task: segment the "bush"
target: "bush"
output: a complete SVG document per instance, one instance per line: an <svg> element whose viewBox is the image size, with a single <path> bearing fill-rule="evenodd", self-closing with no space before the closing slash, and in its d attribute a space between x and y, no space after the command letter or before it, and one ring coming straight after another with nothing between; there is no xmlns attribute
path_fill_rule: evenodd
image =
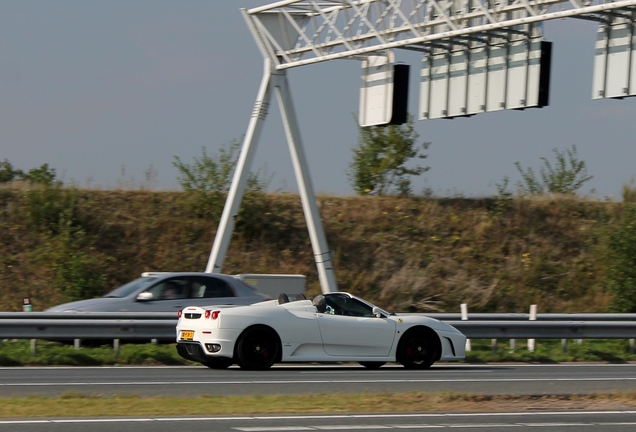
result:
<svg viewBox="0 0 636 432"><path fill-rule="evenodd" d="M557 159L555 168L546 158L541 158L545 166L540 168L540 180L529 166L526 171L522 168L519 162L514 163L522 177L523 181L516 184L523 195L542 195L547 193L558 194L574 194L586 182L594 177L587 175L586 166L585 162L578 160L576 147L574 144L571 150L567 148L565 152L560 152L557 148L553 149Z"/></svg>
<svg viewBox="0 0 636 432"><path fill-rule="evenodd" d="M612 312L636 313L636 205L626 205L621 218L611 230L608 236L609 264L607 275L607 286L614 294L611 306Z"/></svg>

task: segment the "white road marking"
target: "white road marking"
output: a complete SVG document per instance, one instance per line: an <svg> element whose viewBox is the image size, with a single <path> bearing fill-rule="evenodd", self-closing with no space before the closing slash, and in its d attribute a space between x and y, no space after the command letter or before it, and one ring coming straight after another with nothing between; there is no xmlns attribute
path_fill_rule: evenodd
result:
<svg viewBox="0 0 636 432"><path fill-rule="evenodd" d="M484 416L495 417L512 417L516 416L533 417L539 417L559 415L565 417L571 416L602 415L635 415L636 411L543 411L541 412L495 412L473 413L398 414L394 414L316 415L265 416L217 417L167 417L145 418L128 418L116 417L112 418L86 419L79 418L67 419L42 419L34 420L26 419L0 420L0 425L17 424L58 423L92 423L155 422L175 422L210 421L214 422L229 421L298 420L368 419L423 418L464 418L468 416L480 417ZM533 426L556 425L576 425L580 426L601 425L611 426L628 425L636 425L636 422L597 422L583 423L579 422L575 423L495 423L501 427ZM436 425L381 425L375 424L364 428L376 426L384 428L404 428L425 427L456 427L460 424L445 423ZM323 428L328 426L315 426L301 426L316 429ZM346 425L350 429L358 426ZM479 427L483 426L475 424Z"/></svg>
<svg viewBox="0 0 636 432"><path fill-rule="evenodd" d="M237 427L233 428L233 429L245 432L265 432L272 431L270 432L281 431L296 431L317 430L311 427L295 426L279 426L277 427Z"/></svg>
<svg viewBox="0 0 636 432"><path fill-rule="evenodd" d="M253 385L257 384L272 385L307 384L331 384L335 383L344 384L389 384L412 383L474 383L539 382L603 382L626 381L636 381L636 377L591 377L585 378L574 377L570 378L530 378L526 379L512 378L475 379L471 378L439 379L389 379L368 381L368 380L297 380L252 380L230 381L139 381L133 382L129 381L115 382L55 382L33 383L0 383L0 387L40 387L63 386L146 386L169 385Z"/></svg>
<svg viewBox="0 0 636 432"><path fill-rule="evenodd" d="M510 363L501 363L481 364L459 363L454 362L448 363L441 362L434 365L431 370L448 368L457 369L528 368L561 368L582 367L605 368L635 368L636 364L631 363L617 364L609 364L601 363L597 364L585 363L538 364ZM200 369L207 370L207 368L201 365L173 366L164 365L154 366L138 366L133 365L129 366L29 366L19 367L19 370L97 370L114 369L118 370L135 369ZM301 373L316 373L321 369L334 369L336 370L346 368L360 369L362 367L357 364L332 364L327 363L319 365L299 364L275 364L272 369L280 368L287 369L305 369L310 368L316 371L301 371ZM403 369L402 365L391 364L383 367L382 369ZM0 371L5 370L16 371L16 367L0 367ZM234 366L231 368L235 369L238 367Z"/></svg>

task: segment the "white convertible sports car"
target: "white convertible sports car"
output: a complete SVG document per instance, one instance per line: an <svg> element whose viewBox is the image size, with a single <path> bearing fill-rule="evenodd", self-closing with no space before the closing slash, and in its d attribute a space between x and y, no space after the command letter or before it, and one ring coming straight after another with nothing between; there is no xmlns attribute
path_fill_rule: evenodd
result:
<svg viewBox="0 0 636 432"><path fill-rule="evenodd" d="M232 306L188 307L179 312L177 328L177 351L183 358L199 362L211 368L222 369L236 363L243 369L258 370L269 369L275 362L358 362L368 368L378 368L387 362L397 361L408 369L427 369L436 361L456 361L464 358L466 337L453 327L434 319L422 316L401 316L389 313L349 293L338 292L319 295L312 301L303 298L292 302L283 293L279 299L245 306Z"/></svg>

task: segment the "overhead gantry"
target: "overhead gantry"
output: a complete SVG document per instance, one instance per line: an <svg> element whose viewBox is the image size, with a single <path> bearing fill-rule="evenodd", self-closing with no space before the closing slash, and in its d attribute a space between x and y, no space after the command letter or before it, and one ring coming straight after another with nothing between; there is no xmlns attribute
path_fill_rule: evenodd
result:
<svg viewBox="0 0 636 432"><path fill-rule="evenodd" d="M361 96L365 101L360 110L369 109L370 93L365 93L365 83L373 82L373 64L389 65L393 62L392 49L420 50L424 57L421 75L419 119L440 118L475 114L502 109L522 109L547 105L547 83L549 79L549 59L543 39L542 21L572 17L599 22L592 98L619 98L636 95L636 49L635 38L636 0L607 1L547 0L486 1L474 0L285 0L241 11L264 59L263 76L209 260L205 272L221 272L233 229L243 196L249 170L273 94L277 97L323 292L337 291L332 255L328 247L317 206L286 74L287 69L340 59L360 59L365 65ZM391 68L382 70L383 84L392 93L393 77ZM368 61L374 57L385 57L382 61Z"/></svg>

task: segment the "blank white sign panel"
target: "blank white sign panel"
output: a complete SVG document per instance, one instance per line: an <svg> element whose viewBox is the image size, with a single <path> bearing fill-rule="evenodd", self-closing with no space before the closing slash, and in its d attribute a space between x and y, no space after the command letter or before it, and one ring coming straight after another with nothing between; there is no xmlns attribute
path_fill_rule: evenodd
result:
<svg viewBox="0 0 636 432"><path fill-rule="evenodd" d="M362 62L362 83L360 97L360 114L359 123L361 127L388 124L391 120L392 115L393 87L393 72L394 56L393 52L388 52L386 56L370 56Z"/></svg>
<svg viewBox="0 0 636 432"><path fill-rule="evenodd" d="M636 60L634 38L634 24L622 18L615 18L611 25L600 25L597 34L594 67L592 99L611 98L622 98L636 95Z"/></svg>
<svg viewBox="0 0 636 432"><path fill-rule="evenodd" d="M435 53L424 57L421 71L419 119L449 118L507 109L522 109L547 105L547 92L549 88L549 73L551 53L551 44L539 38L532 38L497 44L499 45L475 44L469 48L462 47L454 51L442 52L438 48Z"/></svg>

